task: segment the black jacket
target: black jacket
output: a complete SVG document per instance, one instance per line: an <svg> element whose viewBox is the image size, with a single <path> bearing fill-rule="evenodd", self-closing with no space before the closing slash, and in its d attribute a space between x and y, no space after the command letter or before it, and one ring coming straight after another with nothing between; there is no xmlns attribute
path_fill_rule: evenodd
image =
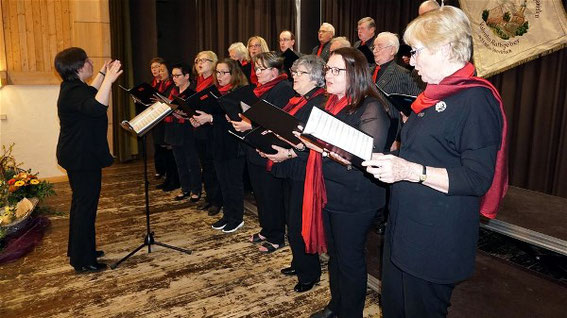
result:
<svg viewBox="0 0 567 318"><path fill-rule="evenodd" d="M109 166L113 163L113 158L110 153L107 138L108 121L107 112L108 107L95 100L96 89L79 80L62 81L57 105L60 124L60 132L56 152L59 165L67 170L93 170Z"/></svg>

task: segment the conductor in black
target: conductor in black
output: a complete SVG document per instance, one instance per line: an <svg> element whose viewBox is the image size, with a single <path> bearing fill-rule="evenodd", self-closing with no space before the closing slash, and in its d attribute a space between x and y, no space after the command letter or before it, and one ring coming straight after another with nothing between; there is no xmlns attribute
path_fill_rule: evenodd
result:
<svg viewBox="0 0 567 318"><path fill-rule="evenodd" d="M60 52L56 55L54 63L57 71L63 80L61 84L57 105L60 124L60 132L57 147L57 157L59 165L66 170L72 192L72 199L70 213L69 240L67 253L70 258L70 263L77 273L99 271L105 269L107 264L97 262L97 257L101 257L104 253L96 250L95 233L95 223L97 207L101 189L101 168L110 166L114 160L110 153L107 138L108 119L107 112L112 83L122 74L120 61L106 62L89 85L85 82L93 76L93 63L84 50L76 47L71 47Z"/></svg>

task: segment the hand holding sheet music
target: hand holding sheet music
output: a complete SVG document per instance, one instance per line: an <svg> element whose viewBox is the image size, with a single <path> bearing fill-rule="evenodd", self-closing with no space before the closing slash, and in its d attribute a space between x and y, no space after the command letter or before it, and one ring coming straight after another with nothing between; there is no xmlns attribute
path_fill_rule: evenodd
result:
<svg viewBox="0 0 567 318"><path fill-rule="evenodd" d="M373 138L367 134L343 122L332 115L318 108L313 108L304 130L302 134L308 138L311 136L323 142L323 148L340 156L349 161L356 159L357 163L361 161L358 159L367 160L371 158L373 146Z"/></svg>

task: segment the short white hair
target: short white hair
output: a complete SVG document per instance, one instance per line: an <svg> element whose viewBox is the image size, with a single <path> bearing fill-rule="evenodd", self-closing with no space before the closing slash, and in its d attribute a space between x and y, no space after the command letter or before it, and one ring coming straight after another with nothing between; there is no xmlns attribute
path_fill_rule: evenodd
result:
<svg viewBox="0 0 567 318"><path fill-rule="evenodd" d="M400 44L398 35L390 32L380 32L376 37L376 39L383 39L387 42L389 46L391 46L395 48L394 52L394 56L398 52Z"/></svg>
<svg viewBox="0 0 567 318"><path fill-rule="evenodd" d="M335 34L335 30L334 26L329 23L325 22L321 24L320 29L324 27L325 28L332 33L333 37Z"/></svg>
<svg viewBox="0 0 567 318"><path fill-rule="evenodd" d="M337 37L333 38L330 42L330 46L332 47L334 43L338 43L339 47L336 48L347 47L351 47L351 43L350 42L346 37L342 36L341 37Z"/></svg>

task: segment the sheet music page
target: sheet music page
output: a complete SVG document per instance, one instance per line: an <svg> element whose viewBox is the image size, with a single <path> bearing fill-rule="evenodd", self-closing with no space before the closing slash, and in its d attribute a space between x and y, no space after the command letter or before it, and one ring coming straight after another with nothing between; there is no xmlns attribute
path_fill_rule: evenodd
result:
<svg viewBox="0 0 567 318"><path fill-rule="evenodd" d="M160 102L156 102L147 108L141 113L133 119L129 121L130 126L134 129L137 134L142 131L150 125L157 119L161 116L168 112L171 108L167 104Z"/></svg>
<svg viewBox="0 0 567 318"><path fill-rule="evenodd" d="M311 135L323 141L333 145L354 155L365 160L370 160L373 147L373 138L356 129L318 108L314 107L302 133Z"/></svg>

